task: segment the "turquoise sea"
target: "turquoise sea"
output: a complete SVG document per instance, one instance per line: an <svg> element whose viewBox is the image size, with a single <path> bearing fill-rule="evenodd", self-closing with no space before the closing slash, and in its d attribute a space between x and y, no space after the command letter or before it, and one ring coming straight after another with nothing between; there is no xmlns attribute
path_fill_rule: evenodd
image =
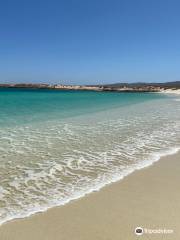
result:
<svg viewBox="0 0 180 240"><path fill-rule="evenodd" d="M25 217L37 212L46 210L51 207L68 203L71 200L81 197L106 185L119 180L136 170L149 165L158 160L161 156L174 153L180 148L180 97L175 95L168 95L156 93L128 93L81 91L40 90L24 89L5 89L0 89L0 223L16 218Z"/></svg>

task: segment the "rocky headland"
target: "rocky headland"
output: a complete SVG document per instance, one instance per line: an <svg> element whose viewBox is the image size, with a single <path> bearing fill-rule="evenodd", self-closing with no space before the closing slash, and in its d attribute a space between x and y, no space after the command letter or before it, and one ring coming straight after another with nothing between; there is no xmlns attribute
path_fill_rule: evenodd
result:
<svg viewBox="0 0 180 240"><path fill-rule="evenodd" d="M19 88L38 89L42 89L63 90L78 90L99 91L104 91L125 92L154 92L179 93L180 91L180 81L175 81L177 82L157 83L118 83L114 84L98 85L73 85L53 84L55 85L49 84L29 84L25 83L17 84L0 84L0 88Z"/></svg>

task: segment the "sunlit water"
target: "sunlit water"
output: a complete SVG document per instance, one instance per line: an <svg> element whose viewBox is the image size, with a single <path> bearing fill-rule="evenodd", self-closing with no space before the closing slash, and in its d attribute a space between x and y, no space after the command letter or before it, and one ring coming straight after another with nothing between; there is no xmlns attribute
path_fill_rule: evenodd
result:
<svg viewBox="0 0 180 240"><path fill-rule="evenodd" d="M107 184L121 179L135 170L149 165L158 160L160 156L176 152L180 146L180 105L178 96L167 96L162 94L124 93L109 93L78 91L25 90L17 89L0 89L0 223L15 218L24 217L36 212L43 211L50 207L61 205L100 188Z"/></svg>

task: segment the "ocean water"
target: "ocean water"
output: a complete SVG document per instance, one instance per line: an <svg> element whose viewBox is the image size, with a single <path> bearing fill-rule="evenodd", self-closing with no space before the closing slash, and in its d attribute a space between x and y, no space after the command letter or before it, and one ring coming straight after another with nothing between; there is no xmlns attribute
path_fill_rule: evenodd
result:
<svg viewBox="0 0 180 240"><path fill-rule="evenodd" d="M0 89L0 224L15 218L26 217L34 213L42 211L54 206L65 204L71 200L81 197L88 193L98 190L107 184L117 181L136 170L149 165L158 160L161 156L174 153L180 149L180 105L178 96L150 93L125 93L78 91L66 91L15 89Z"/></svg>

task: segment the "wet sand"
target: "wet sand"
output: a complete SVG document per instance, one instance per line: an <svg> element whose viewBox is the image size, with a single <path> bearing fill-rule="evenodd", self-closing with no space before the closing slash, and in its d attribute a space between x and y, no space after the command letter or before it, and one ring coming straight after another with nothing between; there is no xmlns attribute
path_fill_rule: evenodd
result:
<svg viewBox="0 0 180 240"><path fill-rule="evenodd" d="M164 157L153 165L149 167L136 171L119 182L112 184L102 189L101 191L90 194L88 196L72 202L64 206L53 208L44 213L37 214L28 218L12 221L2 225L0 228L0 240L120 240L143 239L155 239L159 240L163 239L176 240L180 240L180 153L170 156ZM134 233L134 229L138 226L148 229L160 229L173 230L173 233L163 234L162 233L144 234L138 237Z"/></svg>

